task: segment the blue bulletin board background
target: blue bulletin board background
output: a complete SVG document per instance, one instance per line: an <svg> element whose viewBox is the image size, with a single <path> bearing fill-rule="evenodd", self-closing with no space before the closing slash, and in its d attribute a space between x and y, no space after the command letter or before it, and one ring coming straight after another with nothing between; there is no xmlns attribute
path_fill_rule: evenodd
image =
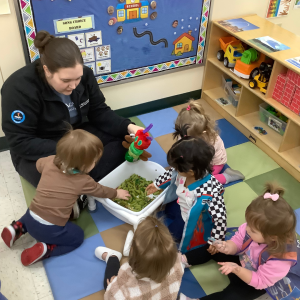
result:
<svg viewBox="0 0 300 300"><path fill-rule="evenodd" d="M207 24L209 16L210 0L156 0L156 8L151 7L152 0L147 1L143 0L93 0L18 0L19 6L26 43L26 53L31 62L39 57L38 50L34 47L33 42L36 32L45 30L56 36L64 36L73 35L76 40L83 36L87 44L86 34L101 31L102 44L86 47L81 47L82 52L93 51L95 58L91 57L87 65L93 68L97 80L99 84L117 81L169 70L202 63L204 53ZM81 17L93 15L94 28L85 30L63 33L55 33L55 20ZM131 3L142 6L139 10L142 14L142 7L148 7L143 11L148 13L147 18L136 18L129 20L121 21L118 8ZM108 46L108 54L102 59L96 56L98 50L104 49L103 46ZM149 33L137 38L137 35L151 31L154 43L150 42L151 38ZM111 16L108 12L108 6L114 6L114 11ZM153 21L150 17L152 13L156 13L157 17ZM172 25L175 20L179 22L175 29ZM118 34L119 25L123 27L122 33ZM115 24L109 26L109 21L113 18ZM125 9L125 18L129 15ZM163 41L155 45L161 38ZM100 65L104 66L101 70ZM133 33L135 29L137 34Z"/></svg>

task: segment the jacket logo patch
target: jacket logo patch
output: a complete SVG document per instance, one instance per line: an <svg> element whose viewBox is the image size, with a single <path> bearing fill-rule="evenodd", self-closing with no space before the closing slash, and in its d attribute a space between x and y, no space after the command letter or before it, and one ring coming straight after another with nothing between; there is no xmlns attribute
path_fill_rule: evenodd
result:
<svg viewBox="0 0 300 300"><path fill-rule="evenodd" d="M18 124L24 122L25 118L25 114L22 111L16 110L12 112L11 117L11 118L13 121L14 122Z"/></svg>
<svg viewBox="0 0 300 300"><path fill-rule="evenodd" d="M89 103L89 99L84 102L80 104L80 108L81 108Z"/></svg>

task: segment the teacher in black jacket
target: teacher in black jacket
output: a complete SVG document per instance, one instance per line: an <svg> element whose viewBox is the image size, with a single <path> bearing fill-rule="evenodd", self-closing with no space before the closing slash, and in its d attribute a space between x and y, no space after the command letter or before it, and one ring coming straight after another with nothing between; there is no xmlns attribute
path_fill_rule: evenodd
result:
<svg viewBox="0 0 300 300"><path fill-rule="evenodd" d="M13 163L18 173L36 187L41 177L36 168L36 161L40 158L55 154L56 144L66 131L69 123L76 129L81 128L94 134L100 138L104 145L104 153L98 165L89 174L97 181L102 178L123 162L126 149L121 146L125 135L136 132L140 127L132 124L130 120L119 116L106 105L104 96L100 90L92 70L84 65L80 51L74 42L66 38L56 38L45 31L39 31L33 44L40 50L41 58L17 71L8 78L2 87L2 127L9 145Z"/></svg>

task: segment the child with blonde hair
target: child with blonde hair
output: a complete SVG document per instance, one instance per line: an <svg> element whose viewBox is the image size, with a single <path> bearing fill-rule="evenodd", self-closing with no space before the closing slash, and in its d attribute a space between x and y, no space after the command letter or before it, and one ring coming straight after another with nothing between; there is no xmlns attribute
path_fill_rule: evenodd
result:
<svg viewBox="0 0 300 300"><path fill-rule="evenodd" d="M273 184L267 184L264 194L258 197L247 207L245 215L246 223L242 224L231 240L225 241L216 241L213 243L219 252L211 257L221 265L220 270L222 274L228 275L230 283L223 291L203 297L201 300L217 300L221 299L226 300L253 300L265 293L264 289L277 300L282 299L297 299L300 295L300 267L298 263L296 266L299 252L296 241L296 217L292 208L283 198L283 189ZM184 255L183 260L190 265L194 265L202 260L198 256L199 252L197 249Z"/></svg>
<svg viewBox="0 0 300 300"><path fill-rule="evenodd" d="M107 263L104 280L104 286L106 290L104 297L105 300L117 300L121 299L142 300L147 299L176 300L178 295L184 270L181 260L181 256L178 252L175 244L166 226L159 220L154 217L148 216L137 227L135 231L131 242L129 254L129 261L120 267L121 253L105 247L98 247L95 251L95 256Z"/></svg>
<svg viewBox="0 0 300 300"><path fill-rule="evenodd" d="M51 156L39 159L36 164L37 169L41 174L41 178L36 190L36 194L28 210L17 222L13 221L12 224L3 229L1 236L7 246L11 247L15 241L28 232L33 237L39 241L32 247L24 250L21 255L21 261L24 266L28 266L41 259L64 254L72 251L81 245L84 239L84 234L82 229L77 225L69 221L73 206L79 195L85 194L97 197L108 198L116 198L126 199L130 196L127 190L117 190L103 186L94 181L88 174L100 159L103 153L103 145L99 138L89 132L79 129L76 130L70 130L57 144L55 156Z"/></svg>
<svg viewBox="0 0 300 300"><path fill-rule="evenodd" d="M237 180L244 180L245 178L243 174L239 171L228 168L221 174L220 174L223 168L227 161L227 156L223 141L219 135L215 123L205 111L200 103L194 100L189 100L187 107L182 109L179 114L176 120L175 125L175 130L179 126L188 125L189 128L186 135L194 137L199 137L203 139L208 143L214 146L215 150L215 154L212 161L213 169L212 173L219 182L224 185ZM178 137L179 135L177 131L174 133L174 137Z"/></svg>

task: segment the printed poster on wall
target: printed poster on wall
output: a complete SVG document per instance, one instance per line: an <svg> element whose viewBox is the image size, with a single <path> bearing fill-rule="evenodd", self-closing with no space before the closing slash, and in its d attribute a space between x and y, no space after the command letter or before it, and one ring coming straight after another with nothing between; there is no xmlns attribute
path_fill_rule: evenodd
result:
<svg viewBox="0 0 300 300"><path fill-rule="evenodd" d="M80 33L76 34L68 35L68 38L74 42L75 42L78 47L81 48L85 48L85 40L84 33Z"/></svg>
<svg viewBox="0 0 300 300"><path fill-rule="evenodd" d="M292 1L296 1L294 0L270 0L267 11L266 18L272 18L286 16L288 15Z"/></svg>
<svg viewBox="0 0 300 300"><path fill-rule="evenodd" d="M94 32L90 32L86 33L86 47L91 47L95 46L102 45L102 35L101 31L96 31Z"/></svg>
<svg viewBox="0 0 300 300"><path fill-rule="evenodd" d="M91 68L94 73L94 75L96 75L95 64L95 62L91 62L89 63L85 63L84 65L90 68L90 70Z"/></svg>
<svg viewBox="0 0 300 300"><path fill-rule="evenodd" d="M111 58L111 50L110 45L105 45L107 46L103 46L95 47L96 59L97 60L105 59L110 58Z"/></svg>
<svg viewBox="0 0 300 300"><path fill-rule="evenodd" d="M97 61L96 64L96 72L99 76L101 74L110 73L111 71L111 60L110 59L108 60Z"/></svg>
<svg viewBox="0 0 300 300"><path fill-rule="evenodd" d="M94 15L89 15L87 16L77 17L71 18L59 19L53 20L54 26L55 34L65 33L72 32L87 30L93 29L95 28Z"/></svg>
<svg viewBox="0 0 300 300"><path fill-rule="evenodd" d="M80 49L83 59L83 60L85 63L88 62L95 61L94 48L87 48L83 49Z"/></svg>
<svg viewBox="0 0 300 300"><path fill-rule="evenodd" d="M300 0L295 0L294 10L295 9L299 9L300 7Z"/></svg>

